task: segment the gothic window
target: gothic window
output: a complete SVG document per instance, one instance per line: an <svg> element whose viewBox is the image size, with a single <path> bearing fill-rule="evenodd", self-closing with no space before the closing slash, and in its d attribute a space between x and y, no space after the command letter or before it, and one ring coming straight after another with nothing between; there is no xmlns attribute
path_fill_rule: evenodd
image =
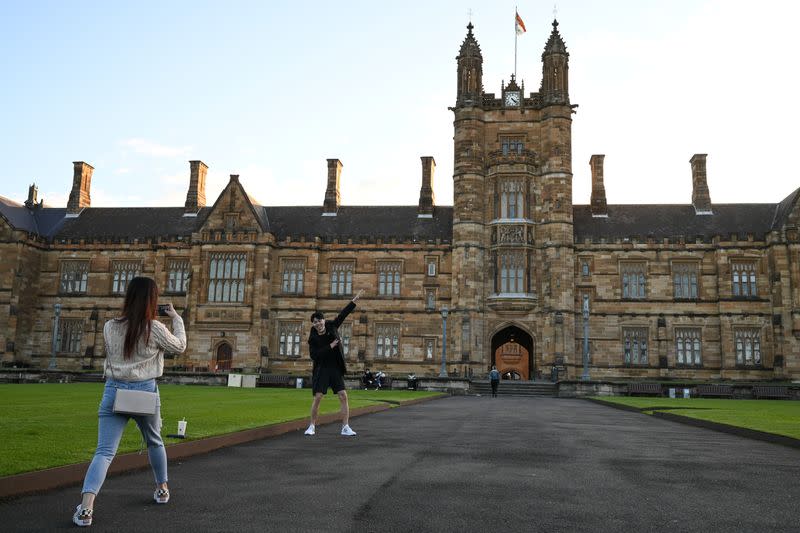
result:
<svg viewBox="0 0 800 533"><path fill-rule="evenodd" d="M342 324L338 329L339 334L341 341L342 351L345 358L349 358L350 348L350 344L352 336L352 324Z"/></svg>
<svg viewBox="0 0 800 533"><path fill-rule="evenodd" d="M60 292L64 294L74 294L85 293L87 290L87 286L89 266L89 261L65 261L61 264L60 283Z"/></svg>
<svg viewBox="0 0 800 533"><path fill-rule="evenodd" d="M284 260L282 263L282 292L286 294L303 294L305 262L301 259L296 260Z"/></svg>
<svg viewBox="0 0 800 533"><path fill-rule="evenodd" d="M125 294L128 284L132 279L140 274L141 267L141 263L137 261L118 261L113 263L112 268L112 293L117 294Z"/></svg>
<svg viewBox="0 0 800 533"><path fill-rule="evenodd" d="M235 302L240 303L244 301L246 262L246 253L214 253L210 255L209 269L208 302Z"/></svg>
<svg viewBox="0 0 800 533"><path fill-rule="evenodd" d="M60 319L58 327L56 343L57 352L62 353L76 354L80 353L84 324L83 319Z"/></svg>
<svg viewBox="0 0 800 533"><path fill-rule="evenodd" d="M524 147L524 143L522 138L512 137L506 138L501 138L501 147L503 155L516 154L522 154Z"/></svg>
<svg viewBox="0 0 800 533"><path fill-rule="evenodd" d="M644 299L646 296L646 264L642 262L631 263L621 263L622 291L622 299Z"/></svg>
<svg viewBox="0 0 800 533"><path fill-rule="evenodd" d="M430 277L436 276L437 272L437 257L426 257L426 275Z"/></svg>
<svg viewBox="0 0 800 533"><path fill-rule="evenodd" d="M701 366L702 362L701 357L701 330L698 328L676 328L675 332L676 344L676 361L678 365L697 366Z"/></svg>
<svg viewBox="0 0 800 533"><path fill-rule="evenodd" d="M760 339L760 333L758 329L752 328L750 329L736 329L734 333L734 338L736 354L736 364L742 366L761 366L762 362L761 356Z"/></svg>
<svg viewBox="0 0 800 533"><path fill-rule="evenodd" d="M354 266L353 262L333 262L331 265L331 295L347 295L352 294L352 285Z"/></svg>
<svg viewBox="0 0 800 533"><path fill-rule="evenodd" d="M425 306L426 310L431 311L435 309L435 299L436 291L433 289L425 289Z"/></svg>
<svg viewBox="0 0 800 533"><path fill-rule="evenodd" d="M399 324L376 324L376 353L378 357L383 357L387 358L397 356L399 352L399 346L400 328Z"/></svg>
<svg viewBox="0 0 800 533"><path fill-rule="evenodd" d="M402 262L382 262L378 264L378 295L400 295L400 287Z"/></svg>
<svg viewBox="0 0 800 533"><path fill-rule="evenodd" d="M580 266L581 276L584 277L589 277L590 275L590 260L586 258L581 258L580 261Z"/></svg>
<svg viewBox="0 0 800 533"><path fill-rule="evenodd" d="M698 299L698 263L676 263L672 265L673 275L673 281L674 297L681 299Z"/></svg>
<svg viewBox="0 0 800 533"><path fill-rule="evenodd" d="M513 219L524 218L524 189L523 182L511 180L501 182L500 187L500 218L506 218Z"/></svg>
<svg viewBox="0 0 800 533"><path fill-rule="evenodd" d="M500 275L500 293L524 293L525 261L522 251L507 251L498 254L498 271Z"/></svg>
<svg viewBox="0 0 800 533"><path fill-rule="evenodd" d="M279 353L281 356L292 357L299 357L301 344L300 338L301 332L301 323L297 322L281 322L279 326Z"/></svg>
<svg viewBox="0 0 800 533"><path fill-rule="evenodd" d="M168 261L167 274L167 292L172 293L186 293L190 274L190 265L188 259L176 259Z"/></svg>
<svg viewBox="0 0 800 533"><path fill-rule="evenodd" d="M629 366L639 366L648 364L648 328L623 328L624 365Z"/></svg>
<svg viewBox="0 0 800 533"><path fill-rule="evenodd" d="M733 296L738 297L757 297L756 268L755 262L748 261L746 262L732 262L732 274Z"/></svg>

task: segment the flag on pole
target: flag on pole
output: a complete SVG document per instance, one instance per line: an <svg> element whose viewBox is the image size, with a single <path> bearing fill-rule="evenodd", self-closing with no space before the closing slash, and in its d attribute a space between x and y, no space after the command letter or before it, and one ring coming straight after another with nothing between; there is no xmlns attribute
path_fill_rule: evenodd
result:
<svg viewBox="0 0 800 533"><path fill-rule="evenodd" d="M515 30L517 35L521 35L525 33L526 29L523 21L517 11L515 14Z"/></svg>

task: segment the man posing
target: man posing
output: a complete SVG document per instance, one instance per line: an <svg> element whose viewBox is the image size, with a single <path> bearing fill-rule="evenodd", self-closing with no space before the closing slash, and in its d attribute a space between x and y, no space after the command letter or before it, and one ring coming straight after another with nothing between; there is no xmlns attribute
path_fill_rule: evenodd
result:
<svg viewBox="0 0 800 533"><path fill-rule="evenodd" d="M313 400L311 410L311 422L304 435L314 435L318 416L319 405L329 386L338 396L341 404L342 422L341 434L345 436L353 436L357 434L349 427L349 406L343 378L346 370L338 329L349 314L356 306L356 302L364 291L362 289L334 320L325 320L322 312L318 311L314 312L311 317L312 327L308 341L310 349L310 355L313 361L312 378L312 386Z"/></svg>

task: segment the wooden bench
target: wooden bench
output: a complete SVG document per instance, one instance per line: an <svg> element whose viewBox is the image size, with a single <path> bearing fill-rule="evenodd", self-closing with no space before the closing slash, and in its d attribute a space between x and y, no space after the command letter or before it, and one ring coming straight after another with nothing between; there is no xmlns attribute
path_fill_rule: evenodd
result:
<svg viewBox="0 0 800 533"><path fill-rule="evenodd" d="M752 387L753 397L757 399L765 398L774 399L789 399L790 397L788 387L784 386L766 385L756 385Z"/></svg>
<svg viewBox="0 0 800 533"><path fill-rule="evenodd" d="M722 397L733 398L733 388L731 385L713 384L700 384L695 387L694 392L695 396L702 397Z"/></svg>
<svg viewBox="0 0 800 533"><path fill-rule="evenodd" d="M646 382L642 383L632 383L628 384L627 393L630 396L636 394L651 395L662 396L663 393L661 384L657 383L651 383Z"/></svg>
<svg viewBox="0 0 800 533"><path fill-rule="evenodd" d="M296 378L288 375L277 375L261 374L257 382L257 387L294 387L296 383Z"/></svg>

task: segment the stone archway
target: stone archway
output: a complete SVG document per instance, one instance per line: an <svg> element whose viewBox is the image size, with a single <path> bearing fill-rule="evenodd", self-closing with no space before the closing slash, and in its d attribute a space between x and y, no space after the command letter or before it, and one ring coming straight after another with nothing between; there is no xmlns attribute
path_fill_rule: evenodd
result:
<svg viewBox="0 0 800 533"><path fill-rule="evenodd" d="M504 379L516 379L529 380L536 375L533 338L526 332L517 326L510 325L496 333L492 338L491 344L492 364L496 366Z"/></svg>
<svg viewBox="0 0 800 533"><path fill-rule="evenodd" d="M222 342L216 347L215 370L226 372L231 369L232 361L232 346L226 342Z"/></svg>

